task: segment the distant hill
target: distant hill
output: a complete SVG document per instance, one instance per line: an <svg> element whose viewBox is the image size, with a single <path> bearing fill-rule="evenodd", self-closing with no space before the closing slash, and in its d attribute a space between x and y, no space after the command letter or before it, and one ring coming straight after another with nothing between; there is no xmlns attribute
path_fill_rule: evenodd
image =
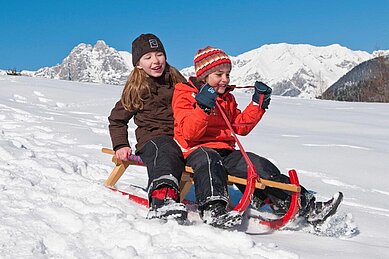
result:
<svg viewBox="0 0 389 259"><path fill-rule="evenodd" d="M323 99L343 101L372 102L389 102L389 55L386 55L369 60L362 63L355 67L326 90L321 97Z"/></svg>

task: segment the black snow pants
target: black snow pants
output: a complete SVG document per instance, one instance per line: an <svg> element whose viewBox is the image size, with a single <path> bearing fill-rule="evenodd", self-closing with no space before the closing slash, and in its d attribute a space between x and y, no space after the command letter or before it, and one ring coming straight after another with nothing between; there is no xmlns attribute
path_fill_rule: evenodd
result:
<svg viewBox="0 0 389 259"><path fill-rule="evenodd" d="M196 199L200 208L210 201L217 200L228 201L227 184L227 175L238 176L236 177L247 178L247 164L242 154L239 150L214 149L201 147L191 153L187 158L187 164L192 167L194 174L194 179ZM280 170L270 161L253 153L249 152L247 154L252 162L261 178L284 183L290 183L289 177L285 175L281 174ZM268 187L263 190L256 189L254 195L263 201L267 198L280 207L288 208L290 203L291 196L290 192L274 188ZM301 197L302 207L305 207L306 200L305 197L308 196L308 191L302 186ZM237 184L237 188L243 193L245 189L245 186Z"/></svg>
<svg viewBox="0 0 389 259"><path fill-rule="evenodd" d="M175 189L179 194L179 184L185 164L181 149L179 147L172 137L166 136L160 136L148 141L136 154L140 156L147 168L148 176L148 188L149 202L152 191L164 185Z"/></svg>

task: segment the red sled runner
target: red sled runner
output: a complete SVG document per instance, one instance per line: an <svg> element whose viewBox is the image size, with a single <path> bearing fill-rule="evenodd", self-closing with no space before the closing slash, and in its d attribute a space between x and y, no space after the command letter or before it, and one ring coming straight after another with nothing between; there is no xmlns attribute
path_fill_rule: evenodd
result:
<svg viewBox="0 0 389 259"><path fill-rule="evenodd" d="M288 184L262 179L249 159L240 142L233 130L231 125L223 111L218 107L227 125L230 129L246 161L247 165L247 179L232 176L228 175L228 184L239 184L246 185L245 190L240 200L235 206L233 210L238 212L242 215L249 207L254 190L257 188L262 190L268 187L276 188L291 192L291 201L288 211L281 217L277 219L263 219L258 222L273 229L278 229L284 226L297 215L299 207L299 200L301 188L299 182L297 174L295 170L289 170L290 185ZM139 156L132 155L129 161L124 161L120 160L115 157L115 151L103 147L102 152L113 155L112 161L116 165L109 177L105 182L105 186L112 190L121 192L123 195L127 195L129 198L137 203L147 207L148 205L148 199L129 193L116 189L115 185L123 174L129 165L145 166ZM192 168L186 167L184 172L183 172L180 184L180 193L181 201L185 203L185 198L194 183L192 177L193 173Z"/></svg>

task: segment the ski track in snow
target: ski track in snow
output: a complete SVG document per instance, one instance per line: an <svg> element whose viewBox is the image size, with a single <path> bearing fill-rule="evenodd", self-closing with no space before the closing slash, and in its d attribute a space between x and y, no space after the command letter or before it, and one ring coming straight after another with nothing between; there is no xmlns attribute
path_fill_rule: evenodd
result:
<svg viewBox="0 0 389 259"><path fill-rule="evenodd" d="M377 190L378 189L373 189L372 192L375 192L389 196L389 192L385 191Z"/></svg>
<svg viewBox="0 0 389 259"><path fill-rule="evenodd" d="M303 144L303 146L318 147L334 147L349 148L354 149L371 150L368 148L364 147L356 146L341 144Z"/></svg>
<svg viewBox="0 0 389 259"><path fill-rule="evenodd" d="M103 187L103 184L113 167L109 156L100 153L101 147L110 147L107 116L116 99L109 100L107 107L103 112L95 111L96 100L85 100L51 96L50 87L36 87L31 96L24 92L19 80L2 80L2 84L15 83L15 90L8 90L8 96L0 104L0 189L1 197L0 258L203 258L299 258L299 252L307 258L317 254L315 252L293 251L293 245L289 245L295 234L298 239L305 235L304 242L312 240L320 245L325 237L329 238L327 242L337 242L341 239L358 238L359 231L352 214L342 211L319 228L315 228L291 223L282 231L268 235L268 230L259 228L259 235L250 236L241 231L230 231L217 229L203 224L194 210L189 214L190 224L185 227L170 221L163 223L158 220L146 220L147 209L130 202L124 197ZM369 189L355 184L350 184L325 173L303 170L297 170L300 176L319 180L324 186L334 186L339 189L382 196L387 199L389 192L374 188ZM387 218L389 213L388 209L345 196L342 207L355 209L359 212ZM134 185L145 186L148 180L143 167L134 167L131 174L124 175L121 184L126 184L126 179ZM370 151L375 149L360 146L337 144L301 144L305 146L323 148L344 148ZM302 139L304 135L290 134L281 134L284 139ZM133 136L135 128L130 125L129 134ZM258 223L250 221L248 228ZM53 82L48 79L36 82ZM296 102L291 105L299 106L303 104Z"/></svg>

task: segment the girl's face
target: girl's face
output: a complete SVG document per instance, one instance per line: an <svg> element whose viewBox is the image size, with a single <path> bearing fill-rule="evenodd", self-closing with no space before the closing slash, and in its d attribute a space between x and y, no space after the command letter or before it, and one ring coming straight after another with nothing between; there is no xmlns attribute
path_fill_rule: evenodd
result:
<svg viewBox="0 0 389 259"><path fill-rule="evenodd" d="M225 91L230 81L230 72L231 70L227 68L222 68L212 73L207 76L206 81L209 85L213 87L218 94L223 94Z"/></svg>
<svg viewBox="0 0 389 259"><path fill-rule="evenodd" d="M163 52L159 52L155 51L154 52L150 52L143 55L140 59L137 65L137 68L143 70L147 74L152 77L160 77L163 73L165 69L166 65L166 60L165 56Z"/></svg>

